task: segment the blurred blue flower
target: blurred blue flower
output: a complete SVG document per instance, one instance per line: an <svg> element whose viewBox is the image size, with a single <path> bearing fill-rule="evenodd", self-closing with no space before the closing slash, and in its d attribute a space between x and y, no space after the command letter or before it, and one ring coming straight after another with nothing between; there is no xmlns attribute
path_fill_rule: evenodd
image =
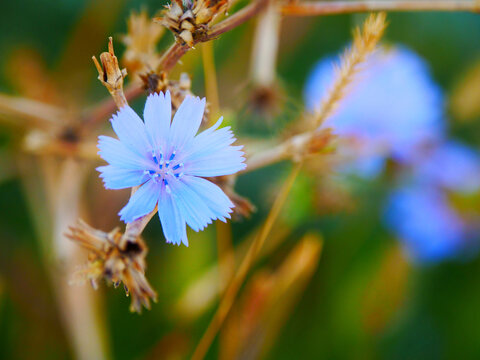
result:
<svg viewBox="0 0 480 360"><path fill-rule="evenodd" d="M369 56L364 66L348 89L346 95L333 115L325 122L326 126L332 127L337 134L344 138L354 138L356 147L353 151L360 155L359 163L351 164L353 174L359 169L359 175L374 176L383 169L383 159L389 155L399 161L408 161L422 143L438 140L443 137L445 123L443 113L444 107L442 91L431 79L427 64L414 52L404 47L397 47L390 49L381 48ZM316 65L308 78L304 91L304 96L307 109L311 112L320 104L321 100L328 91L335 75L334 69L335 57L327 57ZM370 156L377 158L371 161Z"/></svg>
<svg viewBox="0 0 480 360"><path fill-rule="evenodd" d="M456 141L446 141L431 149L427 149L425 153L419 155L415 163L412 164L415 177L420 181L429 184L434 184L448 190L464 193L472 193L480 189L480 155L467 146Z"/></svg>
<svg viewBox="0 0 480 360"><path fill-rule="evenodd" d="M419 160L412 165L412 175L403 186L392 193L387 204L385 218L386 224L406 246L407 251L411 257L419 262L434 262L456 257L464 254L468 251L473 252L479 240L478 212L474 211L467 214L460 213L449 200L449 194L455 192L465 194L470 194L480 189L480 156L471 149L460 143L453 141L448 141L426 151L419 156Z"/></svg>
<svg viewBox="0 0 480 360"><path fill-rule="evenodd" d="M407 253L416 261L420 263L439 261L457 256L465 248L469 236L467 224L449 204L445 194L440 190L423 186L407 186L393 192L388 202L385 220L387 225L397 236L401 242L405 245Z"/></svg>
<svg viewBox="0 0 480 360"><path fill-rule="evenodd" d="M128 223L151 212L157 206L166 242L188 245L186 223L197 232L216 219L226 221L234 205L218 186L201 177L209 177L233 174L246 167L241 146L231 146L235 139L229 127L219 129L222 119L210 128L197 135L204 113L205 99L186 97L171 122L171 100L169 92L165 94L155 94L148 97L145 105L144 114L145 124L129 106L124 107L110 120L119 140L105 136L100 136L98 146L100 156L110 164L97 168L107 189L119 189L140 186L119 214L124 222Z"/></svg>

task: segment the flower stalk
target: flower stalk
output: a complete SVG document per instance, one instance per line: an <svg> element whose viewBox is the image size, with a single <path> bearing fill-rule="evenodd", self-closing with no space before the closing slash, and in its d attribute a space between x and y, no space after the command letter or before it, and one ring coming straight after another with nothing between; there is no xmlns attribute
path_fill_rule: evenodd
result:
<svg viewBox="0 0 480 360"><path fill-rule="evenodd" d="M214 315L192 356L192 360L202 360L205 356L209 348L231 309L235 301L237 295L252 265L255 261L273 227L278 216L285 203L296 178L300 171L302 163L297 163L290 173L274 202L265 222L260 231L258 236L249 248L238 269L226 290Z"/></svg>
<svg viewBox="0 0 480 360"><path fill-rule="evenodd" d="M290 16L308 16L331 15L352 13L381 11L398 12L427 11L458 12L471 12L478 13L480 10L480 6L477 1L459 0L448 0L432 1L428 0L412 1L396 1L374 0L372 1L333 1L294 2L286 4L282 8L282 14Z"/></svg>

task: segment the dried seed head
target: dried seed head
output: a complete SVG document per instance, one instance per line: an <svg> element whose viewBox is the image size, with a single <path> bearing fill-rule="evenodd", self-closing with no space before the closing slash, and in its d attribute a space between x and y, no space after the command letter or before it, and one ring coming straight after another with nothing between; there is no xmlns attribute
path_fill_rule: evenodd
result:
<svg viewBox="0 0 480 360"><path fill-rule="evenodd" d="M126 69L120 69L117 57L115 56L112 37L109 38L108 52L103 52L100 56L101 66L94 55L92 58L99 74L98 78L102 84L106 87L114 99L118 107L120 108L127 104L126 100L123 93L123 79L126 77L127 73Z"/></svg>
<svg viewBox="0 0 480 360"><path fill-rule="evenodd" d="M88 280L96 290L99 282L102 278L109 282L113 283L115 287L122 281L128 297L130 294L132 298L130 310L141 313L142 306L150 310L150 300L156 301L157 295L148 282L145 276L145 258L148 250L144 242L138 237L134 244L127 242L122 242L123 235L118 228L115 229L108 233L93 228L84 222L80 220L78 224L69 228L70 232L65 235L69 238L74 241L89 251L88 259L88 263L74 274L73 283L81 283Z"/></svg>
<svg viewBox="0 0 480 360"><path fill-rule="evenodd" d="M121 38L126 47L122 60L124 65L126 66L131 74L137 74L147 72L157 68L160 61L160 57L156 50L156 45L164 32L164 28L158 24L152 21L145 10L138 13L132 12L128 21L128 33Z"/></svg>
<svg viewBox="0 0 480 360"><path fill-rule="evenodd" d="M228 0L205 0L187 1L183 2L176 0L166 8L161 17L153 19L162 24L173 32L178 42L192 47L197 43L204 40L216 16L226 11L228 4Z"/></svg>

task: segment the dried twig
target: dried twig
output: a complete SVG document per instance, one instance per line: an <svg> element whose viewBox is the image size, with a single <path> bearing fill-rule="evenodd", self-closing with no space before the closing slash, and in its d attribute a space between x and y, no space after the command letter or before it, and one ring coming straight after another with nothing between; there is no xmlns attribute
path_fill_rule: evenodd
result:
<svg viewBox="0 0 480 360"><path fill-rule="evenodd" d="M290 3L282 7L282 13L291 16L307 16L330 15L361 12L384 11L399 12L422 11L439 11L452 12L456 11L475 12L480 12L479 2L462 0L457 1L453 0L435 1L430 0L408 1L389 1L381 0L377 1L373 1L319 1L295 3Z"/></svg>
<svg viewBox="0 0 480 360"><path fill-rule="evenodd" d="M15 117L15 119L23 119L31 121L34 127L45 129L49 129L53 126L59 127L65 118L65 113L62 109L55 106L47 104L43 102L31 99L0 94L0 114Z"/></svg>
<svg viewBox="0 0 480 360"><path fill-rule="evenodd" d="M298 161L309 155L313 155L326 150L334 136L332 134L330 129L324 129L321 131L310 131L293 136L281 143L277 145L258 152L246 159L247 167L241 172L244 173L249 172L284 160L291 159L295 161Z"/></svg>

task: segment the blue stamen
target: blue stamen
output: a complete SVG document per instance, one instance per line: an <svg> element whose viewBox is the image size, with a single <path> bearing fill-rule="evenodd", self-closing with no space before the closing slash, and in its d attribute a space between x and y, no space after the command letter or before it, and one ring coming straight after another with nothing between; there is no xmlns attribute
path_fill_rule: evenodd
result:
<svg viewBox="0 0 480 360"><path fill-rule="evenodd" d="M153 161L156 163L154 164L158 164L158 160L155 153L155 150L152 150L152 155Z"/></svg>

